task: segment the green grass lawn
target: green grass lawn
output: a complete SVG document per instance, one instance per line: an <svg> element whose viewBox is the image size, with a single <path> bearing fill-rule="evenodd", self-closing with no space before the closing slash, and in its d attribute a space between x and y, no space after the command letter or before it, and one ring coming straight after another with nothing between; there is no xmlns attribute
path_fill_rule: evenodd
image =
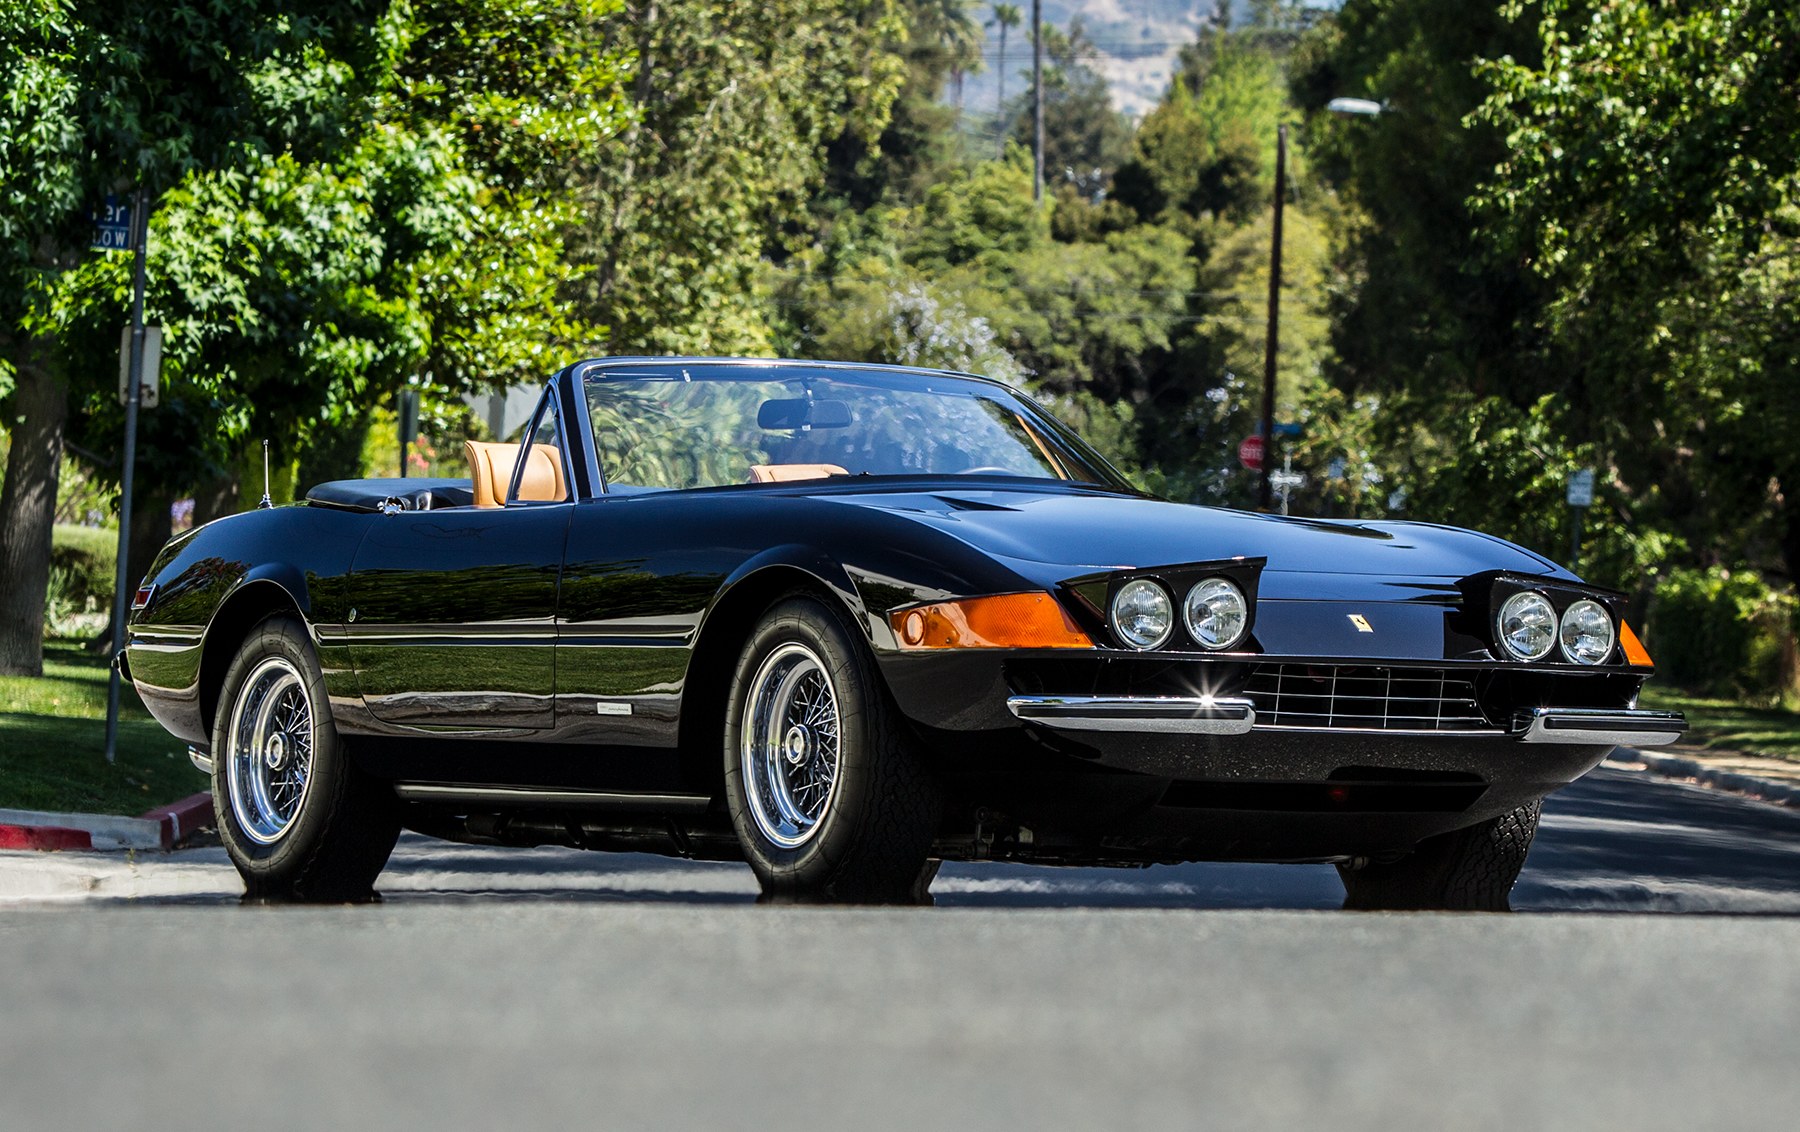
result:
<svg viewBox="0 0 1800 1132"><path fill-rule="evenodd" d="M206 778L189 763L184 746L149 717L128 682L122 686L117 762L110 765L104 759L105 723L109 672L103 659L83 652L74 642L48 642L44 677L0 677L0 808L90 812L136 815L207 788Z"/></svg>
<svg viewBox="0 0 1800 1132"><path fill-rule="evenodd" d="M1686 741L1712 749L1800 761L1800 714L1783 710L1749 707L1727 700L1703 698L1652 683L1646 687L1640 699L1640 707L1686 712L1690 727Z"/></svg>

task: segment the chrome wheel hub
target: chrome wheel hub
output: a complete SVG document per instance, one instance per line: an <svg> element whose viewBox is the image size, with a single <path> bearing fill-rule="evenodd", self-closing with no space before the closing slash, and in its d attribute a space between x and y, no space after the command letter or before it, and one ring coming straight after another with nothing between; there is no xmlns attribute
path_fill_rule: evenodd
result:
<svg viewBox="0 0 1800 1132"><path fill-rule="evenodd" d="M237 823L249 838L263 844L274 844L286 834L301 810L310 782L311 759L315 738L314 714L301 672L285 657L269 657L258 663L241 686L229 719L223 766L226 792Z"/></svg>
<svg viewBox="0 0 1800 1132"><path fill-rule="evenodd" d="M819 656L810 647L793 641L778 647L762 662L750 684L741 734L740 761L750 816L761 834L779 847L795 848L811 840L827 816L833 799L839 762L838 708L834 687Z"/></svg>
<svg viewBox="0 0 1800 1132"><path fill-rule="evenodd" d="M797 724L789 728L784 744L785 757L790 766L798 767L804 763L808 755L811 744L809 734L804 726Z"/></svg>

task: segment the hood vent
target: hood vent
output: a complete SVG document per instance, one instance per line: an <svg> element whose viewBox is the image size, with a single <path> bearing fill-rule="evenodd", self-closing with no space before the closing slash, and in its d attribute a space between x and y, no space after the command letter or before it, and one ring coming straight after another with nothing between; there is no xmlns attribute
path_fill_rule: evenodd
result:
<svg viewBox="0 0 1800 1132"><path fill-rule="evenodd" d="M1007 512L1016 511L1017 508L991 502L936 493L933 498L947 505L952 509L958 511Z"/></svg>

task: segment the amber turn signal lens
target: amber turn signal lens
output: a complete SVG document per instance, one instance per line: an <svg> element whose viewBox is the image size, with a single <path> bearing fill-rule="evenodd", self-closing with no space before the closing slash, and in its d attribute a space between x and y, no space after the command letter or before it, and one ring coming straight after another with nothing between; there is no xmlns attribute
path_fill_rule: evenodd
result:
<svg viewBox="0 0 1800 1132"><path fill-rule="evenodd" d="M1628 623L1620 621L1620 644L1623 650L1628 664L1634 666L1653 667L1653 661L1645 648Z"/></svg>
<svg viewBox="0 0 1800 1132"><path fill-rule="evenodd" d="M889 620L902 647L908 649L966 648L1093 648L1092 640L1072 622L1060 604L1047 592L1032 592L981 597L932 604L890 613Z"/></svg>

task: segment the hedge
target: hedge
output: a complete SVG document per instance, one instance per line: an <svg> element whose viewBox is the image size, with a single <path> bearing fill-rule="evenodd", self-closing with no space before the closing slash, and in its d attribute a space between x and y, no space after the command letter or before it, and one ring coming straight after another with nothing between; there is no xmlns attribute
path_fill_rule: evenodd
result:
<svg viewBox="0 0 1800 1132"><path fill-rule="evenodd" d="M64 596L79 608L90 595L95 599L96 608L108 609L114 597L118 532L112 529L59 524L54 527L51 564L53 569L61 569L69 577L69 588Z"/></svg>
<svg viewBox="0 0 1800 1132"><path fill-rule="evenodd" d="M1796 615L1800 602L1791 592L1770 588L1756 571L1713 568L1672 570L1656 584L1647 619L1646 644L1657 666L1658 677L1692 692L1772 704L1794 701L1796 697Z"/></svg>

